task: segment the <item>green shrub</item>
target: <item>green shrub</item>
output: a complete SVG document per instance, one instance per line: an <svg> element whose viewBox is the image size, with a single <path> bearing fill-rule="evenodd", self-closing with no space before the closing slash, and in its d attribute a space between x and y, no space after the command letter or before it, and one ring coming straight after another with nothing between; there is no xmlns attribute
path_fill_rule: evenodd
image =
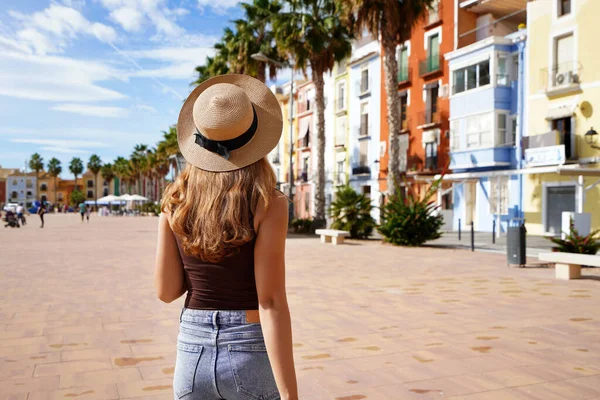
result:
<svg viewBox="0 0 600 400"><path fill-rule="evenodd" d="M547 238L556 245L551 249L556 252L575 253L580 254L595 255L600 248L600 238L595 237L600 233L600 230L596 230L585 236L579 234L579 232L575 229L573 219L571 219L569 233L564 240L559 238Z"/></svg>
<svg viewBox="0 0 600 400"><path fill-rule="evenodd" d="M372 232L376 224L371 215L373 207L369 198L365 195L359 194L348 185L338 188L336 195L336 200L332 202L329 212L333 220L332 229L342 230L350 232L350 238L367 238Z"/></svg>
<svg viewBox="0 0 600 400"><path fill-rule="evenodd" d="M160 205L152 203L153 202L148 202L146 203L142 204L138 207L138 211L158 215L160 214Z"/></svg>
<svg viewBox="0 0 600 400"><path fill-rule="evenodd" d="M73 206L77 206L81 203L85 202L85 198L84 194L80 191L79 190L75 190L71 193L70 198L70 204Z"/></svg>
<svg viewBox="0 0 600 400"><path fill-rule="evenodd" d="M313 220L309 218L302 218L298 219L294 219L291 223L291 226L295 234L296 233L303 233L301 234L311 233L312 230Z"/></svg>
<svg viewBox="0 0 600 400"><path fill-rule="evenodd" d="M443 216L435 213L438 207L431 199L436 192L441 182L441 178L428 189L423 199L413 193L407 193L405 200L401 194L401 188L397 187L395 195L390 196L387 203L381 207L381 224L378 229L384 237L386 242L402 246L419 246L428 241L437 239L442 236L440 230L443 224Z"/></svg>

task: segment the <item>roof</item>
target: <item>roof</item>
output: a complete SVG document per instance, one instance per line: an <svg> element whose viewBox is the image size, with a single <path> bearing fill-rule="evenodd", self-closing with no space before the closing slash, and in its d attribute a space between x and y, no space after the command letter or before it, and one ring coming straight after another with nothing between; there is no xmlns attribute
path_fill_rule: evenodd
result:
<svg viewBox="0 0 600 400"><path fill-rule="evenodd" d="M13 175L19 171L18 169L2 168L0 168L0 179L6 179L8 176Z"/></svg>
<svg viewBox="0 0 600 400"><path fill-rule="evenodd" d="M372 51L362 57L358 58L359 59L352 60L347 64L349 67L352 66L359 64L369 59L379 55L379 52L375 51Z"/></svg>

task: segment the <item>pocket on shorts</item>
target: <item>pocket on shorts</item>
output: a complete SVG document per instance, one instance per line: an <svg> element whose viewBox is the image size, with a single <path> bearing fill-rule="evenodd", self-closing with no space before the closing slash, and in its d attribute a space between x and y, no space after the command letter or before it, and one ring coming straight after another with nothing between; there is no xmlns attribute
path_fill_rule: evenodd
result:
<svg viewBox="0 0 600 400"><path fill-rule="evenodd" d="M242 344L238 345L228 345L231 366L236 386L237 391L250 400L276 400L280 398L269 360L265 345L263 344Z"/></svg>
<svg viewBox="0 0 600 400"><path fill-rule="evenodd" d="M193 392L197 369L204 346L177 341L177 355L173 383L173 389L176 396L180 399Z"/></svg>

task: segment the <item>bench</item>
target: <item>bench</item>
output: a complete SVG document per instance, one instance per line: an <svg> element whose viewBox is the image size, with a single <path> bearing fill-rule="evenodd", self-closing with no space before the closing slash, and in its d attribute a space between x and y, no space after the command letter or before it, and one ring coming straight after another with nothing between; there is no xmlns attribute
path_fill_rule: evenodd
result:
<svg viewBox="0 0 600 400"><path fill-rule="evenodd" d="M600 267L600 256L558 252L553 252L551 253L540 253L537 258L542 261L555 263L555 278L564 280L577 279L581 278L581 265Z"/></svg>
<svg viewBox="0 0 600 400"><path fill-rule="evenodd" d="M344 244L344 238L350 236L349 232L345 231L330 229L318 229L314 232L321 237L321 243L332 243L333 245Z"/></svg>

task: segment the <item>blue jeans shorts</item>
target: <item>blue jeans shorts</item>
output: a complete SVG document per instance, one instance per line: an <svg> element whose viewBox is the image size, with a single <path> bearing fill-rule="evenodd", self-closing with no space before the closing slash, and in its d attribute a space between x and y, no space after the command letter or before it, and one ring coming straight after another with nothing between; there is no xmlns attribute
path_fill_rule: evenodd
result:
<svg viewBox="0 0 600 400"><path fill-rule="evenodd" d="M183 308L180 319L180 330L177 342L177 356L173 384L174 400L276 400L280 398L267 353L260 323L246 323L246 311L227 311L195 310Z"/></svg>

